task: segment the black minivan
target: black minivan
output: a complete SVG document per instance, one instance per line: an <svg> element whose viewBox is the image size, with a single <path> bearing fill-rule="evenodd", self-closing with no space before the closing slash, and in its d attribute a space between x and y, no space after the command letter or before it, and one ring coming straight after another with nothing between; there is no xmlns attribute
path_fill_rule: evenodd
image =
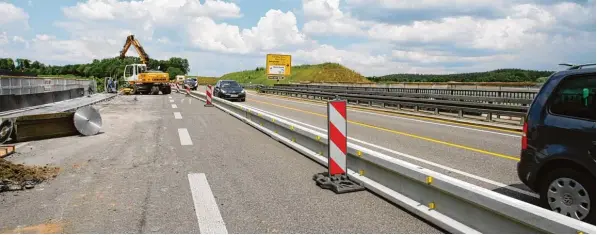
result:
<svg viewBox="0 0 597 235"><path fill-rule="evenodd" d="M518 176L523 183L540 195L540 202L542 207L595 225L595 143L596 137L595 126L596 106L595 102L596 76L596 68L576 68L557 72L549 77L534 99L524 120L521 142L521 158L517 165Z"/></svg>

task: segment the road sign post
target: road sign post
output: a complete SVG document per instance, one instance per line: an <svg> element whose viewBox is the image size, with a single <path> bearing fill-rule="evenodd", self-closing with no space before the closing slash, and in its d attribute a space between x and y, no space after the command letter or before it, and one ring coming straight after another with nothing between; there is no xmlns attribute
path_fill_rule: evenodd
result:
<svg viewBox="0 0 597 235"><path fill-rule="evenodd" d="M316 182L316 184L322 188L331 190L338 194L365 190L364 187L348 179L346 158L347 152L347 104L346 100L334 99L336 100L329 101L327 106L328 116L328 172L315 174L313 178Z"/></svg>

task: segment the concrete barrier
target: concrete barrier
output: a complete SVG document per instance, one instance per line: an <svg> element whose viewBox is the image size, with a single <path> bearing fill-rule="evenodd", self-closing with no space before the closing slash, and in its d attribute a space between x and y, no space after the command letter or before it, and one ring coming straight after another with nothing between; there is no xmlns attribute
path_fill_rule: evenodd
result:
<svg viewBox="0 0 597 235"><path fill-rule="evenodd" d="M57 102L76 98L81 97L85 95L85 88L76 88L74 89L57 91L40 93L26 94L14 95L16 94L6 95L0 95L0 112L30 107L33 106L42 105Z"/></svg>

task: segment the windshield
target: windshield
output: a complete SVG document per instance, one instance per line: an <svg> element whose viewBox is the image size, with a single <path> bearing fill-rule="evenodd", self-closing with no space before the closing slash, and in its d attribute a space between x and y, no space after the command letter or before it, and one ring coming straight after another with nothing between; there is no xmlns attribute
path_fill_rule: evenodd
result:
<svg viewBox="0 0 597 235"><path fill-rule="evenodd" d="M237 88L241 86L236 82L234 81L224 81L222 82L221 83L221 87L226 88Z"/></svg>

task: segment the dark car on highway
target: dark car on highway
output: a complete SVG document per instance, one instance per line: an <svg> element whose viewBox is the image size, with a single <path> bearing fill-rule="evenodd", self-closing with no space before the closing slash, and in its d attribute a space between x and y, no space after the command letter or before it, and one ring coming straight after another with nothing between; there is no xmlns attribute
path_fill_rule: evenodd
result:
<svg viewBox="0 0 597 235"><path fill-rule="evenodd" d="M197 78L190 78L186 79L184 83L186 84L184 85L188 85L191 90L197 90L198 84Z"/></svg>
<svg viewBox="0 0 597 235"><path fill-rule="evenodd" d="M246 93L243 87L235 81L233 80L219 80L214 87L213 96L229 100L235 100L244 102L246 98Z"/></svg>
<svg viewBox="0 0 597 235"><path fill-rule="evenodd" d="M523 124L523 135L521 139L521 157L517 167L518 176L523 183L540 195L540 205L545 208L595 225L595 167L595 143L596 137L595 126L596 106L595 102L596 76L596 68L575 68L557 72L550 76L537 94L529 108Z"/></svg>

